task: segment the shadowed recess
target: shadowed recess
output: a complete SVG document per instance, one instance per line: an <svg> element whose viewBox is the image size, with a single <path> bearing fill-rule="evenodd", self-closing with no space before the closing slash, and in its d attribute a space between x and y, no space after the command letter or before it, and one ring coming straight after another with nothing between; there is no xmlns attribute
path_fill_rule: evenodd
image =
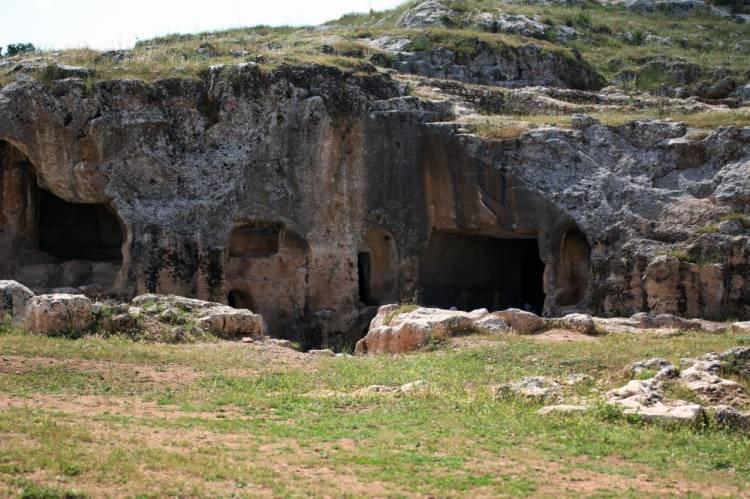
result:
<svg viewBox="0 0 750 499"><path fill-rule="evenodd" d="M461 310L471 310L479 308L498 310L511 307L524 308L541 313L544 303L543 279L544 265L539 256L537 239L500 239L481 236L468 236L436 231L431 237L424 255L420 276L423 303L428 306L446 308L455 307Z"/></svg>

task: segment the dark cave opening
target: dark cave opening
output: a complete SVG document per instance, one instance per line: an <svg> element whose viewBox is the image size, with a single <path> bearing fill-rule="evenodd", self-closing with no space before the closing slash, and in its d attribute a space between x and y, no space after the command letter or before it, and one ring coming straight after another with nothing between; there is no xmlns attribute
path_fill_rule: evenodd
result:
<svg viewBox="0 0 750 499"><path fill-rule="evenodd" d="M246 291L232 289L234 290L230 290L227 296L227 302L232 308L239 309L247 309L251 311L256 311L256 306L255 301L250 293Z"/></svg>
<svg viewBox="0 0 750 499"><path fill-rule="evenodd" d="M557 301L560 306L574 306L583 300L588 289L591 271L591 264L590 260L591 248L584 234L577 228L571 228L564 234L561 242L559 288Z"/></svg>
<svg viewBox="0 0 750 499"><path fill-rule="evenodd" d="M359 301L368 305L375 305L372 301L370 294L371 280L371 256L369 252L359 252L357 261L358 277Z"/></svg>
<svg viewBox="0 0 750 499"><path fill-rule="evenodd" d="M391 233L381 228L372 228L365 235L357 258L359 294L360 302L370 306L375 306L398 302L399 286L398 248L395 239Z"/></svg>
<svg viewBox="0 0 750 499"><path fill-rule="evenodd" d="M538 241L534 239L504 239L444 232L434 232L431 237L422 259L420 274L421 300L424 305L445 308L455 307L467 311L479 308L498 310L509 308L522 308L539 313L543 311L545 296L543 288L544 265L539 256Z"/></svg>
<svg viewBox="0 0 750 499"><path fill-rule="evenodd" d="M90 204L70 203L43 189L39 189L38 227L39 249L61 260L85 260L105 262L122 261L122 246L124 239L123 229L117 217L106 204Z"/></svg>

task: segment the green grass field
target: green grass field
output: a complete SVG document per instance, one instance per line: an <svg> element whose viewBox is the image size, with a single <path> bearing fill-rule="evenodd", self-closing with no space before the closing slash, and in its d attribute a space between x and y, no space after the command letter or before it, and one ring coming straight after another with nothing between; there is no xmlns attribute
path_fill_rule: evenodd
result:
<svg viewBox="0 0 750 499"><path fill-rule="evenodd" d="M583 416L537 416L538 404L516 399L494 400L489 387L527 375L563 376L583 372L598 381L569 389L568 397L593 397L624 382L623 368L632 361L660 355L673 360L750 343L750 337L688 333L675 337L611 335L583 341L555 341L514 335L465 337L442 349L394 357L320 358L275 346L224 342L186 345L145 344L117 338L55 339L10 331L0 335L0 496L50 497L107 496L158 497L166 495L218 497L237 496L617 496L741 496L750 490L750 436L706 426L693 428L643 423L603 407ZM400 396L361 392L369 385L398 385L417 380L428 381L425 392Z"/></svg>

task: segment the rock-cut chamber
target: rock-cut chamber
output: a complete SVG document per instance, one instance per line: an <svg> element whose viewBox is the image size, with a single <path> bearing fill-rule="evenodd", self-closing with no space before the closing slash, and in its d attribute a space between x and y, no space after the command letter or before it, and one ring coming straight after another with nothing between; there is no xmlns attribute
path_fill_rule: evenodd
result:
<svg viewBox="0 0 750 499"><path fill-rule="evenodd" d="M40 290L98 285L107 290L114 288L123 260L122 249L126 234L123 225L110 205L99 203L73 203L65 200L41 186L35 169L26 156L8 142L0 141L0 234L2 238L0 249L0 277L18 280L31 287Z"/></svg>
<svg viewBox="0 0 750 499"><path fill-rule="evenodd" d="M534 239L506 239L437 231L432 234L422 260L420 275L421 300L425 305L446 308L455 307L460 310L471 310L479 308L498 310L512 307L528 309L541 313L545 297L543 288L544 264L539 256L538 241Z"/></svg>

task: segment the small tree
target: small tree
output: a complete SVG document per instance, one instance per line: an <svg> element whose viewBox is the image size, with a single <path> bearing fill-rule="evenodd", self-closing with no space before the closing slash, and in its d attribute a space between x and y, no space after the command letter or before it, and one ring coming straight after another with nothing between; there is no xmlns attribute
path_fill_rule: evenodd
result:
<svg viewBox="0 0 750 499"><path fill-rule="evenodd" d="M31 52L33 52L36 50L33 44L29 43L20 43L18 44L9 44L7 47L7 56L10 57L20 54Z"/></svg>

